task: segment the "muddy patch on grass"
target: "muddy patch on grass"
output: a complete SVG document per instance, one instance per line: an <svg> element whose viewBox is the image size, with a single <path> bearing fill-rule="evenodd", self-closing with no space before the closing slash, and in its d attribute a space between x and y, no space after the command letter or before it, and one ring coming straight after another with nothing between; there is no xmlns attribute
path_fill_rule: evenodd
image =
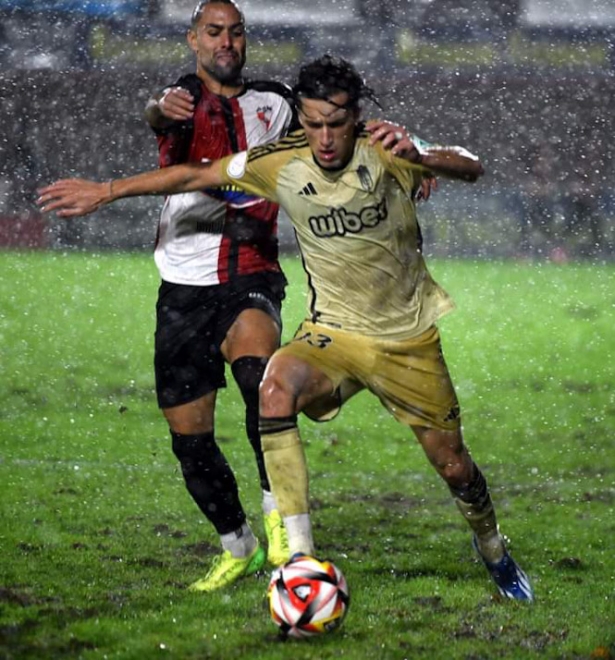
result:
<svg viewBox="0 0 615 660"><path fill-rule="evenodd" d="M170 528L167 524L158 524L153 526L153 531L156 536L163 536L176 539L185 538L188 534L182 530L174 530Z"/></svg>
<svg viewBox="0 0 615 660"><path fill-rule="evenodd" d="M41 602L29 594L23 592L16 589L8 588L0 588L0 603L3 603L25 607L37 604Z"/></svg>
<svg viewBox="0 0 615 660"><path fill-rule="evenodd" d="M196 557L205 557L217 554L220 552L219 547L205 541L202 541L197 543L183 545L180 549L182 554L195 556Z"/></svg>

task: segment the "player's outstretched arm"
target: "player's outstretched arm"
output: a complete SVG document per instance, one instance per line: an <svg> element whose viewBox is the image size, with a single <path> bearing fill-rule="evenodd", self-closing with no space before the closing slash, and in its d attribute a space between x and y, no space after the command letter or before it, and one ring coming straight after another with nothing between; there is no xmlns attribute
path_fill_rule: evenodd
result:
<svg viewBox="0 0 615 660"><path fill-rule="evenodd" d="M385 121L371 121L365 127L372 135L370 142L374 144L380 140L386 149L390 149L392 153L413 163L419 164L429 169L436 175L473 182L484 174L484 169L478 157L474 155L462 147L421 144L419 140L409 135L405 128Z"/></svg>
<svg viewBox="0 0 615 660"><path fill-rule="evenodd" d="M57 181L40 189L37 201L43 212L55 211L59 217L76 217L86 215L118 199L134 196L151 195L162 195L195 191L218 186L223 183L219 161L208 163L188 163L143 173L135 176L104 182L98 182L81 179L66 179Z"/></svg>

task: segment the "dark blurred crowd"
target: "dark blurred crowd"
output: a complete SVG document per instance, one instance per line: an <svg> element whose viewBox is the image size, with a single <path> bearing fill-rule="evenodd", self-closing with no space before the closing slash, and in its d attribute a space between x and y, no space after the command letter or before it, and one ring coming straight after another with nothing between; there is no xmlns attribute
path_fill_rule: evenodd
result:
<svg viewBox="0 0 615 660"><path fill-rule="evenodd" d="M378 92L383 108L367 107L366 114L386 117L403 124L427 140L436 134L479 153L488 171L470 203L455 199L447 203L446 187L422 214L452 212L456 223L447 236L446 251L450 254L490 253L534 259L614 258L612 219L615 214L615 161L611 139L615 131L613 70L597 67L522 68L500 63L471 66L439 65L429 59L396 59L394 39L375 46L357 37L340 40L338 26L332 39L316 41L315 49L335 45L336 53L352 59ZM161 53L164 45L182 46L186 26L177 26L163 38L144 29L136 30L129 54L91 66L92 53L103 33L88 34L92 23L68 20L74 51L68 60L58 59L51 48L68 21L50 22L49 15L23 17L19 30L9 21L0 22L0 61L0 120L5 130L0 146L0 225L3 217L29 217L35 214L36 186L67 175L103 179L148 169L157 164L156 143L143 120L143 108L151 93L193 66L187 47L185 60L146 60L134 57L153 42ZM460 34L495 38L514 28L518 18L518 1L476 3L468 0L457 3L435 0L410 3L421 13L414 18L414 29L445 51ZM133 242L109 219L103 236L87 236L88 224L80 223L73 231L61 226L62 242L86 247L102 243L117 247L149 245L159 209L158 199L133 201L129 212L135 214ZM271 58L248 67L247 75L291 81L301 61L281 62L278 35L271 40ZM361 0L360 15L385 28L395 29L404 13L402 0ZM149 2L147 15L155 16L161 3ZM250 43L261 43L255 28Z"/></svg>
<svg viewBox="0 0 615 660"><path fill-rule="evenodd" d="M578 162L568 162L570 169L562 173L557 149L547 140L532 149L528 160L525 184L510 195L511 206L519 223L518 256L533 258L546 258L556 261L565 261L571 258L608 257L612 250L607 230L613 204L612 193L604 184L598 145L588 142L577 155Z"/></svg>

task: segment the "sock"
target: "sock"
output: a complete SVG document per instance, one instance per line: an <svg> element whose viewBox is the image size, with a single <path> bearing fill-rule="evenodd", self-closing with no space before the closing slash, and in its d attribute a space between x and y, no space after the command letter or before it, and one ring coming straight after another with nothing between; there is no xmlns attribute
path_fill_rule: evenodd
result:
<svg viewBox="0 0 615 660"><path fill-rule="evenodd" d="M257 544L257 540L247 522L244 522L242 526L235 531L225 534L219 535L223 549L230 552L233 557L238 558L246 558L252 554Z"/></svg>
<svg viewBox="0 0 615 660"><path fill-rule="evenodd" d="M288 536L290 555L300 552L309 555L314 555L314 545L309 510L309 484L307 464L296 421L296 415L286 418L261 418L260 425L264 458L273 494L284 523Z"/></svg>
<svg viewBox="0 0 615 660"><path fill-rule="evenodd" d="M311 521L309 514L300 514L298 515L284 517L284 524L288 533L290 556L299 553L314 556L315 551L312 533Z"/></svg>
<svg viewBox="0 0 615 660"><path fill-rule="evenodd" d="M245 522L246 517L239 498L237 483L229 465L219 448L212 433L185 435L171 431L173 451L179 460L187 489L197 505L214 526L218 534L226 534L238 529Z"/></svg>
<svg viewBox="0 0 615 660"><path fill-rule="evenodd" d="M477 537L477 543L482 556L486 558L491 563L497 563L503 558L505 549L503 538L496 529L496 533L481 537Z"/></svg>
<svg viewBox="0 0 615 660"><path fill-rule="evenodd" d="M457 507L472 529L476 537L479 549L484 558L491 563L496 563L504 557L505 548L503 540L499 532L494 508L485 478L479 468L474 463L474 474L470 483L466 486L458 488L450 487Z"/></svg>
<svg viewBox="0 0 615 660"><path fill-rule="evenodd" d="M290 516L309 513L309 487L307 465L305 455L296 422L296 415L288 418L261 418L260 426L263 452L266 467L273 495L283 518Z"/></svg>
<svg viewBox="0 0 615 660"><path fill-rule="evenodd" d="M275 499L273 495L270 491L264 490L262 492L262 507L264 515L267 515L278 508Z"/></svg>
<svg viewBox="0 0 615 660"><path fill-rule="evenodd" d="M266 491L270 489L264 462L259 427L259 388L267 363L267 358L248 356L244 356L234 361L230 366L235 380L241 392L246 407L245 418L246 432L254 452L259 475L261 488Z"/></svg>

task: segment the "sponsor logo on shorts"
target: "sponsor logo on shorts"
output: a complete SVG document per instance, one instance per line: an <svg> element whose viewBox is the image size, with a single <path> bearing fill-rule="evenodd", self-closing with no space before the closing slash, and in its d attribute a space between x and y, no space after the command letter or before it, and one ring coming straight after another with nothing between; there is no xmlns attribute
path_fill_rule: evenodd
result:
<svg viewBox="0 0 615 660"><path fill-rule="evenodd" d="M460 416L460 407L458 403L457 403L450 409L447 415L444 419L445 422L453 421L459 418Z"/></svg>
<svg viewBox="0 0 615 660"><path fill-rule="evenodd" d="M344 208L335 208L330 210L329 214L320 216L311 216L308 221L312 231L316 236L324 238L335 236L343 236L349 233L354 234L359 233L365 229L376 227L379 223L387 218L388 214L385 198L379 204L372 206L366 206L358 213L351 212Z"/></svg>
<svg viewBox="0 0 615 660"><path fill-rule="evenodd" d="M275 319L278 314L275 303L265 293L254 291L249 291L244 299L244 301L248 300L251 305L266 312Z"/></svg>
<svg viewBox="0 0 615 660"><path fill-rule="evenodd" d="M264 294L260 292L258 292L252 291L248 293L248 298L258 300L262 302L269 303L271 302L269 298Z"/></svg>

